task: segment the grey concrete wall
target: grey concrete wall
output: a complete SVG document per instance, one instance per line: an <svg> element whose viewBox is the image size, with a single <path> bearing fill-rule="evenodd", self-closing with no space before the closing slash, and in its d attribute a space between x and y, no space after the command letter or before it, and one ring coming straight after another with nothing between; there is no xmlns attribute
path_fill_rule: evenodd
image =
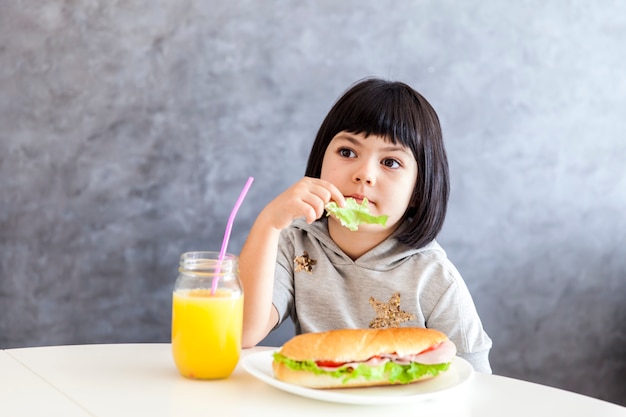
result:
<svg viewBox="0 0 626 417"><path fill-rule="evenodd" d="M255 217L265 203L301 176L315 131L333 102L353 81L371 75L406 81L423 93L440 113L448 148L452 174L452 195L448 219L440 240L467 281L494 345L491 362L496 373L543 383L626 404L626 178L623 167L626 150L626 4L621 2L553 1L338 1L284 2L167 0L0 2L0 348L99 342L168 342L171 295L179 255L187 250L219 249L229 211L248 175L256 179L239 213L228 249L238 252ZM265 341L276 345L292 335L288 326Z"/></svg>

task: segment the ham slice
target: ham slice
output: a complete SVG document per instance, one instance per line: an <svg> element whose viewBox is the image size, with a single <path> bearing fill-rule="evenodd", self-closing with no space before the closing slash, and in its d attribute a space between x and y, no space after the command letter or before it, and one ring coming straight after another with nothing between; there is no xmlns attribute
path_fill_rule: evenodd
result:
<svg viewBox="0 0 626 417"><path fill-rule="evenodd" d="M415 362L426 365L431 365L451 362L456 354L456 346L450 340L446 340L435 347L421 353L404 356L400 356L396 354L384 354L380 356L373 357L364 362L348 362L331 367L327 366L319 366L320 369L331 372L344 367L353 367L363 364L374 367L379 366L387 362L392 361L401 365L406 365Z"/></svg>
<svg viewBox="0 0 626 417"><path fill-rule="evenodd" d="M408 364L411 362L416 362L421 364L430 365L451 362L456 354L456 346L450 340L446 340L434 348L418 354L401 357L390 355L390 359L399 364Z"/></svg>

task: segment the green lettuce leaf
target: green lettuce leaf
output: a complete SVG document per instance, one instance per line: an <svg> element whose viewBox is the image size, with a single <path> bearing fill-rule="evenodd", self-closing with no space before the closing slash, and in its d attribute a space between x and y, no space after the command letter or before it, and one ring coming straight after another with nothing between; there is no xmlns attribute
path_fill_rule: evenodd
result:
<svg viewBox="0 0 626 417"><path fill-rule="evenodd" d="M328 216L331 214L335 216L341 222L342 226L346 227L352 231L356 231L361 223L386 225L388 215L375 216L371 214L370 215L367 198L363 199L362 204L359 205L354 198L347 198L345 207L339 207L336 202L329 202L325 207Z"/></svg>
<svg viewBox="0 0 626 417"><path fill-rule="evenodd" d="M408 384L426 375L436 375L447 370L451 363L446 363L431 365L426 365L413 362L407 365L403 365L389 361L382 365L373 367L364 364L360 364L355 368L348 366L340 367L331 371L320 369L314 361L294 361L277 352L273 355L275 361L280 362L284 364L291 369L297 371L306 371L311 372L317 375L322 374L337 378L342 378L342 384L359 377L363 377L367 380L378 380L386 377L391 383Z"/></svg>

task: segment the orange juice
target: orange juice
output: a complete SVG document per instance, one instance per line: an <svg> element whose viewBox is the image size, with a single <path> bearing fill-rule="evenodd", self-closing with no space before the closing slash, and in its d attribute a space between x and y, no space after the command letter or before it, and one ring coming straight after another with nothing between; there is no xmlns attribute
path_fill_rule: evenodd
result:
<svg viewBox="0 0 626 417"><path fill-rule="evenodd" d="M172 334L172 350L175 363L180 373L185 377L197 379L214 379L228 377L234 369L240 357L243 313L243 295L219 288L213 295L210 289L192 289L173 291Z"/></svg>

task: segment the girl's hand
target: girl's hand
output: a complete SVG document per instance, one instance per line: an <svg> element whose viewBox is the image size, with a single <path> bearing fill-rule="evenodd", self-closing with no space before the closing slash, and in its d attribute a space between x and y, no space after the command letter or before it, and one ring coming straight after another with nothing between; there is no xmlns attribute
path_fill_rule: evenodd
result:
<svg viewBox="0 0 626 417"><path fill-rule="evenodd" d="M304 218L310 224L323 215L325 205L333 199L340 207L345 207L345 201L344 197L337 187L331 183L317 178L304 177L289 188L279 195L263 209L262 214L271 227L281 230L289 226L296 218Z"/></svg>

